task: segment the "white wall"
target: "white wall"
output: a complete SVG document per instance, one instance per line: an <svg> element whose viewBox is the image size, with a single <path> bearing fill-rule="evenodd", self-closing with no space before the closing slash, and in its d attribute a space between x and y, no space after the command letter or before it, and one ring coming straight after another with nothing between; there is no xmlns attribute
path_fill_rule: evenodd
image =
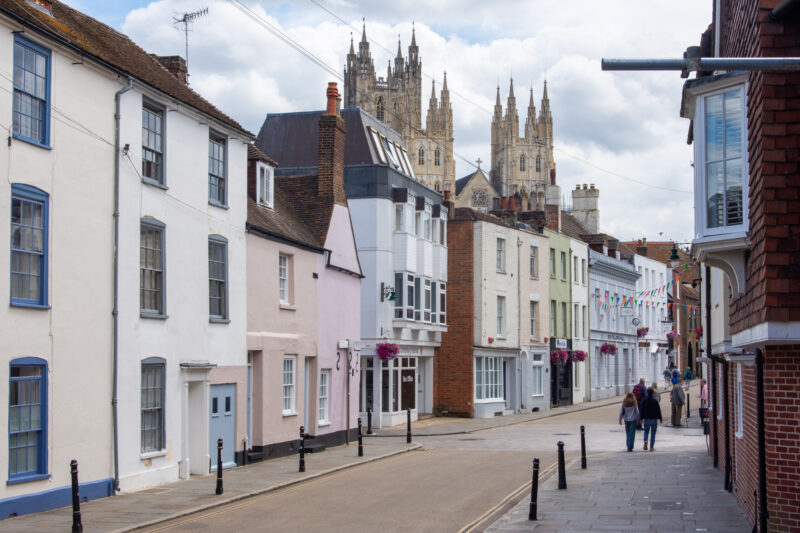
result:
<svg viewBox="0 0 800 533"><path fill-rule="evenodd" d="M182 475L207 472L207 443L192 451L187 436L205 435L203 442L208 442L208 375L196 370L190 373L181 369L180 363L199 361L221 366L246 366L245 222L246 218L246 139L216 124L214 130L227 136L227 209L208 205L208 150L209 120L152 94L147 96L165 106L166 189L143 183L140 177L142 96L146 90L137 85L122 98L121 145L130 144L128 156L120 155L120 364L119 368L120 464L123 489L134 489L177 479L183 462ZM139 318L139 259L140 219L150 216L165 224L166 294L166 319ZM140 455L140 401L141 360L152 356L166 358L166 448L162 454ZM208 238L210 234L222 235L228 242L228 301L229 323L210 323L208 314ZM189 410L190 396L207 404L193 412ZM194 460L187 464L190 453Z"/></svg>
<svg viewBox="0 0 800 533"><path fill-rule="evenodd" d="M571 293L572 297L571 302L572 309L570 314L573 322L572 332L573 330L572 346L573 350L581 350L587 353L587 359L582 362L573 362L573 404L582 403L587 399L590 379L591 355L589 349L589 294L588 245L582 241L570 237L570 268L573 269L572 276ZM575 273L575 261L577 257L577 277Z"/></svg>
<svg viewBox="0 0 800 533"><path fill-rule="evenodd" d="M634 315L640 320L639 328L646 327L650 329L644 337L638 337L637 357L635 363L636 379L644 377L649 386L652 382L663 383L662 373L667 364L666 334L673 327L663 322L668 316L668 292L671 293L672 286L669 291L663 290L656 294L639 299ZM641 276L636 283L636 294L646 291L657 291L672 279L665 264L661 262L636 254L634 258L634 264Z"/></svg>

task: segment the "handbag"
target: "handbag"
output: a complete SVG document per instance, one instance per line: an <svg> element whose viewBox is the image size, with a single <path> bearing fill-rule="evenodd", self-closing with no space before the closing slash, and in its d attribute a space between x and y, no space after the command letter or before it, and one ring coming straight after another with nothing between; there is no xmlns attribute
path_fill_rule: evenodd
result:
<svg viewBox="0 0 800 533"><path fill-rule="evenodd" d="M699 414L700 418L708 418L709 410L709 408L707 407L703 407L699 408Z"/></svg>

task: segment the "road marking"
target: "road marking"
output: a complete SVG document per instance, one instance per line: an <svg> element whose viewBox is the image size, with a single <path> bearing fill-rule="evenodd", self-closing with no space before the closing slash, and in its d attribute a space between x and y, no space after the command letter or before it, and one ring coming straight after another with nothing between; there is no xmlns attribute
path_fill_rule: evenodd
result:
<svg viewBox="0 0 800 533"><path fill-rule="evenodd" d="M531 488L532 480L527 482L509 494L498 503L480 516L462 528L458 533L470 533L475 530L475 528L490 516L520 494ZM540 473L540 477L548 474L557 467L557 462L552 464L542 471Z"/></svg>

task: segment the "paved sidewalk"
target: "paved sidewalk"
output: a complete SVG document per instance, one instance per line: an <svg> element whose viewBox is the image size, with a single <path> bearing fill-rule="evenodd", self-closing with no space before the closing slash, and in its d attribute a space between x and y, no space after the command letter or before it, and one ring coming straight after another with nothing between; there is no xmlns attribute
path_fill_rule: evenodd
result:
<svg viewBox="0 0 800 533"><path fill-rule="evenodd" d="M423 437L466 434L489 429L513 425L619 403L623 400L623 395L614 397L562 407L554 407L548 411L528 412L520 414L482 418L434 417L412 422L412 437ZM399 425L377 429L373 429L374 434L367 437L405 437L407 429L406 423ZM699 380L693 380L691 388L692 398L691 403L692 417L696 417L700 406L699 395ZM665 421L669 422L669 390L660 389Z"/></svg>
<svg viewBox="0 0 800 533"><path fill-rule="evenodd" d="M419 448L420 444L408 444L398 439L374 439L364 443L364 457L357 457L357 444L330 448L321 453L306 455L306 473L298 473L298 455L269 460L242 467L228 469L223 472L224 495L215 495L216 475L194 476L189 480L176 482L144 490L92 501L81 505L82 521L85 532L124 532L152 526L155 524L281 488L355 466ZM50 511L0 521L0 530L4 532L36 533L56 531L69 531L72 523L72 510L70 506Z"/></svg>
<svg viewBox="0 0 800 533"><path fill-rule="evenodd" d="M705 439L686 437L686 445L658 447L654 452L643 452L640 446L641 432L637 432L637 448L631 454L625 451L591 455L587 458L588 470L580 470L580 459L574 459L567 464L567 490L557 490L557 472L540 484L538 502L538 521L528 521L530 493L509 512L487 528L486 532L532 532L541 533L606 531L662 533L687 532L741 533L750 532L751 526L732 495L723 490L723 475L714 469L707 453ZM698 422L694 421L693 428L664 430L690 433L698 431Z"/></svg>

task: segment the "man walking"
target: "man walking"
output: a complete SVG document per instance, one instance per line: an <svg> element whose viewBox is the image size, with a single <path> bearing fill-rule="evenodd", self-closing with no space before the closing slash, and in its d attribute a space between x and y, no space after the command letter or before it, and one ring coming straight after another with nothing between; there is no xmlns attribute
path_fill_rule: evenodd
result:
<svg viewBox="0 0 800 533"><path fill-rule="evenodd" d="M670 395L672 407L671 423L673 427L681 427L681 418L683 406L685 402L685 394L682 385L682 379L679 378L673 387Z"/></svg>

